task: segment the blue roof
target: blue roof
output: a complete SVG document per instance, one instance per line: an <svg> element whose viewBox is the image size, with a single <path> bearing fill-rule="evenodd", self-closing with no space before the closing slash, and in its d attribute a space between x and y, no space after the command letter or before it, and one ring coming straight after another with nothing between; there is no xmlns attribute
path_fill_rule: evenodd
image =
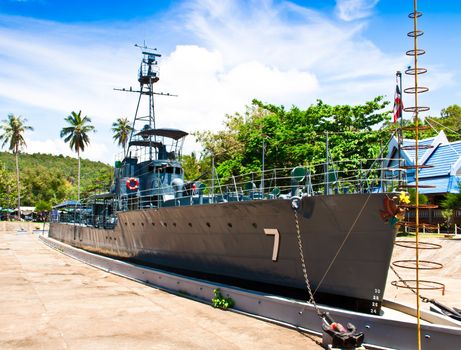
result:
<svg viewBox="0 0 461 350"><path fill-rule="evenodd" d="M419 145L423 147L419 148L418 157L418 163L432 166L427 168L420 168L418 174L421 185L431 185L435 188L421 188L419 192L428 194L433 193L458 193L460 190L459 182L461 181L460 171L461 167L461 141L449 142L444 132L440 131L437 136L420 140ZM386 166L392 168L395 164L395 159L399 156L396 152L398 146L396 136L390 144L388 154L391 159ZM402 157L404 160L404 165L414 165L416 150L412 149L403 149ZM415 185L415 168L408 167L406 173L408 184ZM407 139L402 140L402 147L415 145L415 140ZM432 146L429 148L423 148L425 146ZM457 168L454 167L456 163Z"/></svg>
<svg viewBox="0 0 461 350"><path fill-rule="evenodd" d="M68 207L74 207L80 204L78 201L74 200L67 200L57 205L53 206L53 209L56 209Z"/></svg>
<svg viewBox="0 0 461 350"><path fill-rule="evenodd" d="M418 192L423 194L444 193L459 193L459 183L461 180L461 178L456 176L444 176L442 177L433 177L419 180L418 182L419 186L429 185L434 187L428 188L420 188ZM413 185L416 183L413 181L408 183L409 185Z"/></svg>
<svg viewBox="0 0 461 350"><path fill-rule="evenodd" d="M420 170L419 175L422 178L430 177L445 176L449 175L453 165L461 156L461 141L455 142L443 145L439 145L436 149L427 160L425 164L434 166L430 168L424 168Z"/></svg>
<svg viewBox="0 0 461 350"><path fill-rule="evenodd" d="M433 137L425 139L419 141L418 144L422 146L431 145L435 139L437 137ZM405 139L401 142L403 147L408 146L412 146L416 145L414 140ZM412 149L406 149L405 151L409 156L414 163L415 158L416 150ZM418 160L421 160L422 156L426 153L427 149L418 149Z"/></svg>

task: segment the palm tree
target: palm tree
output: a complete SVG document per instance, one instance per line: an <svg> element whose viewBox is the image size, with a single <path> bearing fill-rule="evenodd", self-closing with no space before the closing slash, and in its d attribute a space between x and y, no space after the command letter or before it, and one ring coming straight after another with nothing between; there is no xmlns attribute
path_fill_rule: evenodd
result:
<svg viewBox="0 0 461 350"><path fill-rule="evenodd" d="M86 145L88 145L90 142L88 135L89 132L94 132L95 130L94 126L90 125L91 121L89 117L85 116L82 118L80 110L77 114L73 110L71 114L64 119L70 126L63 128L60 133L62 139L64 136L64 141L69 143L71 149L76 151L78 155L78 195L77 200L80 201L80 171L81 167L80 162L80 152L83 152Z"/></svg>
<svg viewBox="0 0 461 350"><path fill-rule="evenodd" d="M16 166L17 191L18 213L18 218L21 219L20 204L20 187L19 164L19 152L22 147L26 147L26 143L23 137L23 133L27 130L32 130L34 129L30 126L25 125L27 119L22 119L22 117L9 114L7 120L3 120L0 129L4 130L0 137L0 141L3 141L2 148L9 143L9 149L15 154Z"/></svg>
<svg viewBox="0 0 461 350"><path fill-rule="evenodd" d="M118 145L122 146L124 150L124 156L126 153L126 145L128 141L129 136L133 128L130 124L129 120L126 118L118 118L117 121L112 124L112 131L114 132L113 139L118 142Z"/></svg>

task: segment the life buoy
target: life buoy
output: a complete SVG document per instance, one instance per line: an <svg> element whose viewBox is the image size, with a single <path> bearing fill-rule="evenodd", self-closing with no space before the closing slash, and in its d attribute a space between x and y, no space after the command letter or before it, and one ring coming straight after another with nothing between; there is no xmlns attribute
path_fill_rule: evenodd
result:
<svg viewBox="0 0 461 350"><path fill-rule="evenodd" d="M139 182L137 178L131 177L126 181L126 185L127 189L132 190L137 190L139 186Z"/></svg>

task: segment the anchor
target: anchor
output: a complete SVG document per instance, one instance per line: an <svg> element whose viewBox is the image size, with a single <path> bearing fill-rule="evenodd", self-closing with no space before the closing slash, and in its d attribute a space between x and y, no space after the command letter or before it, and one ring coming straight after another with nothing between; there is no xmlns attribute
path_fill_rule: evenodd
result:
<svg viewBox="0 0 461 350"><path fill-rule="evenodd" d="M349 323L348 322L345 328L341 323L335 322L331 315L327 312L322 315L322 327L323 331L322 344L325 348L330 349L365 349L362 345L364 338L364 332L358 332L353 324Z"/></svg>

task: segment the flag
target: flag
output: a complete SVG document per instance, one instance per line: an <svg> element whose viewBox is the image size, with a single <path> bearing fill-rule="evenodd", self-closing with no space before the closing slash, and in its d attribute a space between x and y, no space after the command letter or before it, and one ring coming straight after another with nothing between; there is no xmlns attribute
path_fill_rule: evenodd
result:
<svg viewBox="0 0 461 350"><path fill-rule="evenodd" d="M393 122L395 123L398 119L402 117L401 112L403 108L403 104L401 98L401 93L398 85L396 85L396 90L394 99L393 116Z"/></svg>

